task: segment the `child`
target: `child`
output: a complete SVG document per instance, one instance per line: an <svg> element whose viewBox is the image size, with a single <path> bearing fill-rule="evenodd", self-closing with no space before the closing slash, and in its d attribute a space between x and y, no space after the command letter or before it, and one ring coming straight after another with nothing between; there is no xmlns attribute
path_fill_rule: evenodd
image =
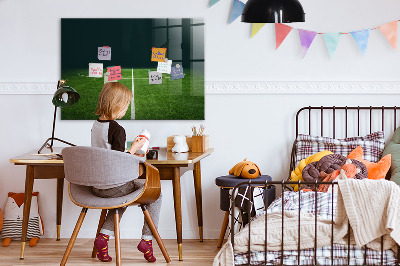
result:
<svg viewBox="0 0 400 266"><path fill-rule="evenodd" d="M126 136L124 128L118 124L115 120L124 117L133 96L131 91L125 86L116 82L107 82L103 87L100 93L97 108L96 115L100 116L93 124L91 132L91 142L92 146L121 151L125 153L125 146ZM97 256L99 260L108 262L113 260L108 254L108 243L109 237L114 235L114 225L113 216L116 210L109 210L99 235L94 242L95 247L97 250ZM115 187L93 187L92 192L97 196L105 198L120 197L131 193L136 190L140 189L144 184L134 180L138 177L132 176L132 181ZM139 251L144 252L144 258L150 262L155 262L156 258L153 255L152 242L152 233L146 221L145 220L142 232L142 239L137 247ZM156 226L158 226L159 216L162 198L161 195L156 201L147 205L149 211ZM140 149L147 140L143 138L136 138L129 149L129 153L141 157L146 156L136 154L136 151ZM117 209L121 219L126 207ZM144 159L138 158L138 162Z"/></svg>

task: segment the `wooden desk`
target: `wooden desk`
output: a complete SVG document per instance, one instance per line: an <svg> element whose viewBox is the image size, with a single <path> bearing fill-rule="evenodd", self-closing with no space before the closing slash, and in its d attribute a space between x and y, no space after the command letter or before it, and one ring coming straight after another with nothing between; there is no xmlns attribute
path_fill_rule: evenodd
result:
<svg viewBox="0 0 400 266"><path fill-rule="evenodd" d="M194 185L197 211L200 241L203 241L203 224L202 207L201 174L200 161L212 153L214 149L210 149L203 153L188 153L176 154L160 149L157 160L147 160L147 162L158 168L161 180L171 180L173 184L175 215L179 260L182 260L182 221L181 198L180 177L188 170L193 170ZM21 243L21 253L20 258L24 259L24 252L25 248L28 223L34 179L44 179L57 178L57 240L60 240L60 234L62 207L64 178L63 160L58 158L35 155L37 151L32 152L10 159L10 162L16 165L26 165L25 193L22 230ZM54 148L54 151L60 153L61 148ZM45 150L41 153L51 152Z"/></svg>

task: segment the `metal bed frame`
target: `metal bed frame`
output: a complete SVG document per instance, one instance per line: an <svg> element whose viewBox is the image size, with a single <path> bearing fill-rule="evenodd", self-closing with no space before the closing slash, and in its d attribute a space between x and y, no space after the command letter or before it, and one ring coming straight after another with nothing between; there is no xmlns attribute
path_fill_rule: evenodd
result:
<svg viewBox="0 0 400 266"><path fill-rule="evenodd" d="M373 117L373 113L381 111L381 130L384 131L385 127L385 114L387 110L393 112L393 130L396 129L397 112L400 108L396 107L371 107L373 106L365 107L338 107L334 106L330 107L310 107L302 107L296 114L296 139L299 134L299 122L301 113L308 110L308 134L311 135L312 128L311 123L311 112L315 110L319 111L320 119L320 136L324 136L324 110L331 110L332 116L333 139L336 137L336 113L340 111L344 113L344 121L340 122L344 123L345 137L348 137L349 113L356 112L357 118L357 136L360 136L360 113L365 111L369 112L369 130L372 134ZM281 186L282 194L287 190L291 190L288 185L297 184L300 188L300 184L315 185L315 192L317 191L319 185L330 184L333 190L338 183L336 181L328 182L321 182L317 181L313 182L295 181L253 181L251 180L243 182L235 186L231 195L235 195L236 190L240 187L247 186L263 188L267 199L268 197L268 187L272 185ZM267 234L268 230L267 207L267 201L265 201L265 237L264 260L260 265L272 265L267 263ZM234 219L235 215L234 200L232 196L231 205L231 230L230 234L232 247L234 248ZM332 266L334 261L333 238L333 230L334 218L333 214L334 208L334 193L332 193L332 217L331 226L332 230L331 245L331 256ZM250 247L251 239L251 220L250 218L248 223L249 231L249 241L247 247L247 265L251 265L251 251ZM282 215L282 224L280 258L280 265L283 265L284 237L284 219ZM316 253L317 243L317 215L315 215L315 228L314 251L314 263L308 265L318 265ZM296 168L295 161L296 156L295 151L296 141L295 140L291 155L289 177L291 171ZM350 226L349 224L347 238L347 265L350 265ZM305 265L300 263L300 256L301 252L300 245L301 239L299 230L298 236L297 265ZM384 265L383 256L383 235L381 238L381 250L380 265ZM395 265L400 265L400 246L397 245L398 251ZM367 265L367 261L366 246L363 246L364 252L364 261L363 265ZM315 213L317 213L317 203L318 201L317 194L315 193ZM300 203L298 212L299 216L298 225L300 228ZM284 197L282 197L282 212L284 212ZM252 198L253 191L250 188L250 198ZM299 189L299 200L301 203L301 193Z"/></svg>

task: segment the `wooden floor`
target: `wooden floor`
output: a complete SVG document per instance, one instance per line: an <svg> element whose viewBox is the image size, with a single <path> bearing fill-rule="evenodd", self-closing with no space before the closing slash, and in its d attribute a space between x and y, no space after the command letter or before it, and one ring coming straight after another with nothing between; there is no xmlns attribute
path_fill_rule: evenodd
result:
<svg viewBox="0 0 400 266"><path fill-rule="evenodd" d="M216 248L217 244L217 240L204 240L204 242L199 242L199 240L183 240L183 261L178 261L178 252L176 240L163 240L172 261L170 264L166 263L156 242L154 240L153 247L157 260L155 264L150 264L143 258L143 254L136 249L136 247L140 240L127 240L121 239L122 255L122 265L172 265L186 265L190 266L195 265L212 265L213 259L219 250ZM4 266L13 265L60 265L61 260L67 246L69 239L63 239L59 242L54 239L40 239L36 247L26 247L24 260L19 260L20 248L20 242L12 241L9 247L4 247L0 246L0 265ZM113 257L113 263L104 263L90 257L93 245L93 240L89 239L77 239L68 260L67 265L115 265L114 258L115 255L113 239L110 240L109 254Z"/></svg>

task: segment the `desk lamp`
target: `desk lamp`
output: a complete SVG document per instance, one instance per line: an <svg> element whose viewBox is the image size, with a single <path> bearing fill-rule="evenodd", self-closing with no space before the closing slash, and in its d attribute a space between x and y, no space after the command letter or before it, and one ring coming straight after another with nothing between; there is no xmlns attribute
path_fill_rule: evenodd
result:
<svg viewBox="0 0 400 266"><path fill-rule="evenodd" d="M55 127L56 115L57 111L57 107L61 108L70 106L78 102L80 96L76 90L71 87L64 85L66 81L67 80L59 80L57 85L57 89L53 96L52 101L53 105L55 106L53 122L52 134L51 138L48 138L39 150L38 153L39 155L43 149L43 148L48 147L53 153L53 141L56 140L69 145L71 146L75 146L75 145L66 141L54 137ZM51 141L50 145L49 141Z"/></svg>
<svg viewBox="0 0 400 266"><path fill-rule="evenodd" d="M303 8L301 4L298 0L249 0L245 5L242 14L242 22L253 23L280 23L301 22L305 22L305 16Z"/></svg>

